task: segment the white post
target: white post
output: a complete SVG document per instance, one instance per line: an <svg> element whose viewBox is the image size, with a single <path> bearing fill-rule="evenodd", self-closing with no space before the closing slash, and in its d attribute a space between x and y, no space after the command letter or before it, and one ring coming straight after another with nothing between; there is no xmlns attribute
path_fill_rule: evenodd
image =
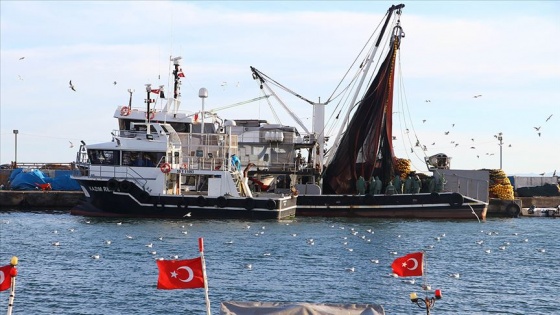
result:
<svg viewBox="0 0 560 315"><path fill-rule="evenodd" d="M199 238L198 240L199 244L199 248L202 264L203 277L204 283L205 297L206 305L207 315L211 315L210 303L208 291L208 286L206 273L206 269L204 256L203 252L204 252L203 238Z"/></svg>
<svg viewBox="0 0 560 315"><path fill-rule="evenodd" d="M202 100L202 109L201 116L202 114L201 121L201 134L204 134L205 113L204 108L204 99L208 97L208 90L205 88L200 88L199 91L199 96Z"/></svg>
<svg viewBox="0 0 560 315"><path fill-rule="evenodd" d="M15 295L15 291L17 271L16 267L18 263L18 258L15 256L13 256L10 263L12 267L10 270L11 283L10 290L9 302L7 311L7 315L11 315L12 313Z"/></svg>

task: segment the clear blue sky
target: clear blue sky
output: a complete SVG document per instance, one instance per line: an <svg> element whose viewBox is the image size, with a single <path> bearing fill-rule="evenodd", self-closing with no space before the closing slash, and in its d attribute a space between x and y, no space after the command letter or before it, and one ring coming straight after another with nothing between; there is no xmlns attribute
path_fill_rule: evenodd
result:
<svg viewBox="0 0 560 315"><path fill-rule="evenodd" d="M182 55L186 77L182 88L183 102L181 109L194 112L200 109L198 88L205 87L210 91L205 108L216 108L261 96L248 68L252 65L307 98L324 100L331 94L346 70L393 2L351 1L248 1L226 2L140 1L0 1L0 165L15 160L13 129L18 129L18 162L72 162L77 146L70 148L70 143L109 141L111 131L117 127L113 114L116 107L128 103L128 87L142 92L145 83L167 85L168 56ZM452 156L452 167L462 169L499 168L499 145L494 135L503 132L503 169L510 175L560 171L560 20L560 1L447 1L405 1L401 20L406 36L401 47L401 62L406 101L395 105L395 148L397 156L411 159L416 169L426 171L422 156L443 153ZM274 121L266 102L261 101L218 112L224 118L259 118ZM285 98L285 102L310 126L311 107L295 98ZM133 106L142 106L144 95L136 92ZM284 124L295 125L284 112L277 110ZM415 147L416 138L428 148L426 152ZM67 88L69 79L76 85L76 93ZM401 124L405 115L410 121ZM327 116L335 110L327 108ZM534 127L540 127L540 137Z"/></svg>

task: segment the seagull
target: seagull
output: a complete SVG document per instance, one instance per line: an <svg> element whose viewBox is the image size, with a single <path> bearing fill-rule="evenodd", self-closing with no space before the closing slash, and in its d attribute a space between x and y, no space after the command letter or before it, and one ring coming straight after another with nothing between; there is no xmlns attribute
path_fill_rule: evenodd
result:
<svg viewBox="0 0 560 315"><path fill-rule="evenodd" d="M483 244L483 240L478 240L480 241L476 241L476 242L478 245L482 245Z"/></svg>
<svg viewBox="0 0 560 315"><path fill-rule="evenodd" d="M425 123L426 121L426 119L423 119L422 122Z"/></svg>
<svg viewBox="0 0 560 315"><path fill-rule="evenodd" d="M182 234L186 234L184 235L188 234L188 231L182 231Z"/></svg>
<svg viewBox="0 0 560 315"><path fill-rule="evenodd" d="M99 254L96 254L91 256L93 259L99 259L100 257L100 255Z"/></svg>
<svg viewBox="0 0 560 315"><path fill-rule="evenodd" d="M247 264L243 267L245 267L245 269L250 270L252 270L252 264Z"/></svg>
<svg viewBox="0 0 560 315"><path fill-rule="evenodd" d="M537 131L539 131L541 128L541 126L537 127L532 127Z"/></svg>
<svg viewBox="0 0 560 315"><path fill-rule="evenodd" d="M191 217L191 212L189 212L182 217Z"/></svg>
<svg viewBox="0 0 560 315"><path fill-rule="evenodd" d="M354 272L355 270L355 268L353 267L349 267L351 268L346 268L346 271L350 272Z"/></svg>
<svg viewBox="0 0 560 315"><path fill-rule="evenodd" d="M373 263L378 264L379 262L379 260L377 259L371 259L370 261Z"/></svg>
<svg viewBox="0 0 560 315"><path fill-rule="evenodd" d="M551 119L551 117L554 115L552 114L546 119L545 123L546 122Z"/></svg>
<svg viewBox="0 0 560 315"><path fill-rule="evenodd" d="M144 246L151 248L153 247L153 244L151 243L149 243Z"/></svg>
<svg viewBox="0 0 560 315"><path fill-rule="evenodd" d="M24 79L20 76L22 75L18 75L18 79L21 80L22 80Z"/></svg>
<svg viewBox="0 0 560 315"><path fill-rule="evenodd" d="M126 238L129 239L133 239L133 237L129 235L126 235Z"/></svg>
<svg viewBox="0 0 560 315"><path fill-rule="evenodd" d="M431 102L431 100L425 100L425 102Z"/></svg>
<svg viewBox="0 0 560 315"><path fill-rule="evenodd" d="M448 135L449 133L449 131L447 131L446 130L445 135Z"/></svg>
<svg viewBox="0 0 560 315"><path fill-rule="evenodd" d="M155 251L151 251L150 254L155 255L158 253Z"/></svg>
<svg viewBox="0 0 560 315"><path fill-rule="evenodd" d="M473 98L478 98L483 96L481 95L477 95L473 96Z"/></svg>
<svg viewBox="0 0 560 315"><path fill-rule="evenodd" d="M542 253L543 253L547 251L543 248L539 249L536 250Z"/></svg>
<svg viewBox="0 0 560 315"><path fill-rule="evenodd" d="M74 91L76 91L74 84L73 86L71 79L69 82L69 88Z"/></svg>
<svg viewBox="0 0 560 315"><path fill-rule="evenodd" d="M449 275L451 276L450 277L456 278L460 278L460 274L458 273L453 273Z"/></svg>
<svg viewBox="0 0 560 315"><path fill-rule="evenodd" d="M122 225L122 222L117 222L119 223L115 223L118 225Z"/></svg>
<svg viewBox="0 0 560 315"><path fill-rule="evenodd" d="M487 253L490 253L491 251L492 250L488 249L484 251Z"/></svg>
<svg viewBox="0 0 560 315"><path fill-rule="evenodd" d="M117 81L115 81L114 80L113 85L116 85L117 83Z"/></svg>
<svg viewBox="0 0 560 315"><path fill-rule="evenodd" d="M224 243L230 245L234 243L233 242L231 239L230 241L227 241Z"/></svg>
<svg viewBox="0 0 560 315"><path fill-rule="evenodd" d="M18 59L21 60L25 59L25 56L21 57Z"/></svg>
<svg viewBox="0 0 560 315"><path fill-rule="evenodd" d="M57 240L56 242L53 242L52 245L55 246L60 246L60 244Z"/></svg>
<svg viewBox="0 0 560 315"><path fill-rule="evenodd" d="M107 240L106 239L105 244L110 245L111 244L111 240Z"/></svg>
<svg viewBox="0 0 560 315"><path fill-rule="evenodd" d="M69 140L70 146L68 147L73 148L74 147L73 143L70 141Z"/></svg>

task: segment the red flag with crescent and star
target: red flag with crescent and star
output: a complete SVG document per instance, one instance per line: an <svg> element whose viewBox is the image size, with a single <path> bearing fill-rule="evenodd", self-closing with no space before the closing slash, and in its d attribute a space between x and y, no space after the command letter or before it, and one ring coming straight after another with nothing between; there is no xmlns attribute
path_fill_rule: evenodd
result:
<svg viewBox="0 0 560 315"><path fill-rule="evenodd" d="M423 276L423 258L424 252L414 252L416 253L411 253L404 256L396 258L393 262L391 266L394 273L401 277L419 276Z"/></svg>
<svg viewBox="0 0 560 315"><path fill-rule="evenodd" d="M14 267L11 265L5 265L7 266L0 267L0 291L8 290L11 286L11 277L12 279L11 273L11 269Z"/></svg>
<svg viewBox="0 0 560 315"><path fill-rule="evenodd" d="M197 258L184 260L158 260L157 264L159 271L157 289L169 290L176 289L204 288L204 282L202 262L201 256Z"/></svg>

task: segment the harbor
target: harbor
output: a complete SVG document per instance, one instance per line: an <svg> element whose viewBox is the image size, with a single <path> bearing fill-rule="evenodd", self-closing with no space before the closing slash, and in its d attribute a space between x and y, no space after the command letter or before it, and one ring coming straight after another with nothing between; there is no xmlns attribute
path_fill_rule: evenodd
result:
<svg viewBox="0 0 560 315"><path fill-rule="evenodd" d="M51 213L13 211L0 213L0 257L19 256L20 262L14 314L167 314L171 312L189 314L205 314L203 289L167 291L156 290L157 274L156 259L177 257L181 259L197 257L197 237L204 237L210 302L213 314L218 314L221 301L304 301L320 303L370 303L382 305L387 314L426 314L409 300L409 294L414 291L423 296L421 277L397 278L391 276L391 262L399 255L425 249L429 266L427 278L432 287L442 289L444 298L436 303L433 314L475 314L479 313L522 314L553 314L558 308L552 298L557 289L558 273L552 272L543 280L542 270L550 270L550 262L560 259L558 220L531 218L489 218L482 224L477 221L334 218L298 218L286 221L127 219L73 217L66 211ZM539 294L524 288L531 283L539 283ZM470 298L476 298L477 303L464 303L465 293ZM6 302L7 294L1 291L0 297Z"/></svg>

